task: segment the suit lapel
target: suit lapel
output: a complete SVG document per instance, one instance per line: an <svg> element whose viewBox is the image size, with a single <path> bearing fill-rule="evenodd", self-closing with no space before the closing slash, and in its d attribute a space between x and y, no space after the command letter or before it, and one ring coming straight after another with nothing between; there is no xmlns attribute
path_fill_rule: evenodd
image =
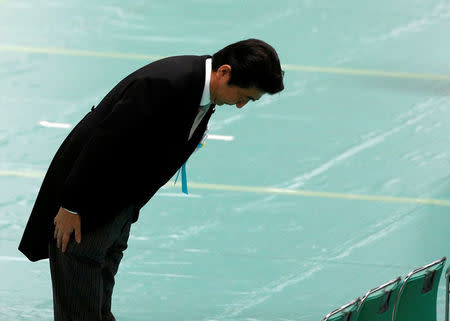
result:
<svg viewBox="0 0 450 321"><path fill-rule="evenodd" d="M195 79L193 84L191 84L191 97L190 101L187 106L179 106L184 109L183 114L185 111L184 134L186 141L189 141L189 134L191 129L198 114L205 83L205 63L207 58L211 58L211 56L203 56L199 59L199 63L194 65L195 75ZM210 118L213 111L214 105L212 105L209 109L196 129L193 134L192 139L196 136L196 132L202 128L205 121L206 121L206 125Z"/></svg>

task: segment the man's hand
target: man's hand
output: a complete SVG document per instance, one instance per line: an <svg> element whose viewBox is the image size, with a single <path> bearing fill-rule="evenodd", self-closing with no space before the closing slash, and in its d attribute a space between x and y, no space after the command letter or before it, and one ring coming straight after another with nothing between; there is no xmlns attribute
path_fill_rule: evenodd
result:
<svg viewBox="0 0 450 321"><path fill-rule="evenodd" d="M73 231L75 231L75 239L77 243L81 243L81 223L80 216L76 214L71 213L61 207L58 212L58 213L54 219L55 229L54 233L54 237L57 241L57 247L61 249L61 245L63 254L66 251L68 242Z"/></svg>

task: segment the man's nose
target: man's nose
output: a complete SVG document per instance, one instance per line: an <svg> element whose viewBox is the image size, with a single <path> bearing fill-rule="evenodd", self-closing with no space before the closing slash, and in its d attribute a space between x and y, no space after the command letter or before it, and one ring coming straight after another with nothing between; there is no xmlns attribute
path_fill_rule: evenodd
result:
<svg viewBox="0 0 450 321"><path fill-rule="evenodd" d="M236 102L236 107L239 108L245 107L244 106L248 103L246 102L238 102L237 104Z"/></svg>

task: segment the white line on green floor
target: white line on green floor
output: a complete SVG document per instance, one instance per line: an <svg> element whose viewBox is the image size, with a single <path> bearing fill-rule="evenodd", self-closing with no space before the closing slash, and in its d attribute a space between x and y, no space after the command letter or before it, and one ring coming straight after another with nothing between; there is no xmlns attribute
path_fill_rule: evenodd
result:
<svg viewBox="0 0 450 321"><path fill-rule="evenodd" d="M248 186L236 185L214 184L189 182L189 188L194 190L199 189L220 191L229 192L238 192L260 194L273 194L304 197L336 199L381 202L395 203L416 204L442 206L450 207L450 200L406 197L402 197L375 195L368 195L326 192L322 192L290 189L269 187ZM0 176L8 176L28 178L43 178L45 173L38 171L1 170L0 171ZM170 182L164 186L167 188L180 188L180 183L174 184Z"/></svg>
<svg viewBox="0 0 450 321"><path fill-rule="evenodd" d="M65 48L47 47L26 46L6 44L0 44L0 51L4 51L22 53L30 53L71 56L86 57L108 58L119 59L127 59L151 61L163 58L165 56L130 53L105 51L85 50ZM330 67L312 66L308 66L293 64L283 64L282 68L289 71L312 72L335 74L392 78L416 79L429 80L450 81L450 75L426 73L418 73L391 71L360 69Z"/></svg>

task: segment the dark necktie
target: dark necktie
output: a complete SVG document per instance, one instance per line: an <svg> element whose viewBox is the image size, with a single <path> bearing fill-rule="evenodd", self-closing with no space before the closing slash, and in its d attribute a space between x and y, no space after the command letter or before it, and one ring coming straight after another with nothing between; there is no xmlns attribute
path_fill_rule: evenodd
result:
<svg viewBox="0 0 450 321"><path fill-rule="evenodd" d="M189 136L189 140L190 140L193 134L211 106L211 104L206 104L208 105L201 105L199 108L198 113L191 128ZM184 163L177 173L174 184L176 184L178 178L181 170L182 192L188 195L187 180L186 163ZM204 144L204 140L205 142L206 138L205 136L201 143L197 146L197 149L200 149Z"/></svg>

